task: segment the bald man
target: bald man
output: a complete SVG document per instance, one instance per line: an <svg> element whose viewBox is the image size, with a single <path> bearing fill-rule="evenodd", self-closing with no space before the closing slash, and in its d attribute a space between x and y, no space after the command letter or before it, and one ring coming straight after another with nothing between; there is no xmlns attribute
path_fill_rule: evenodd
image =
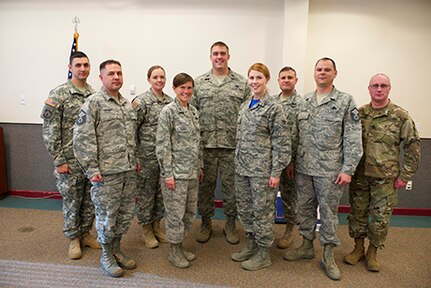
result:
<svg viewBox="0 0 431 288"><path fill-rule="evenodd" d="M351 207L351 212L349 216L349 235L355 239L355 249L345 257L345 262L353 265L365 258L368 271L379 272L381 267L376 258L377 248L382 248L387 236L390 217L398 199L397 194L397 189L405 188L408 181L412 179L418 168L420 155L420 139L414 123L407 111L391 102L389 95L391 88L391 82L387 75L380 73L373 76L370 80L368 88L372 101L359 109L362 127L363 147L364 153L352 180L349 191L349 196ZM364 247L364 240L367 236L370 243L366 253ZM404 153L403 162L400 157L401 146Z"/></svg>

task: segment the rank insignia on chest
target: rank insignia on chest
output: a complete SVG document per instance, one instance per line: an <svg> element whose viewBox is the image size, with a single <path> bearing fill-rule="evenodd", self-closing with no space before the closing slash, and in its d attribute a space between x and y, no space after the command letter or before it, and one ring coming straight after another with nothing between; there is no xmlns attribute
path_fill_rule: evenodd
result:
<svg viewBox="0 0 431 288"><path fill-rule="evenodd" d="M360 120L360 116L359 112L357 108L353 108L355 109L352 109L350 113L351 115L351 119L356 122L358 122Z"/></svg>
<svg viewBox="0 0 431 288"><path fill-rule="evenodd" d="M81 125L85 123L86 121L86 113L82 111L81 111L78 116L76 120L76 124L79 125Z"/></svg>

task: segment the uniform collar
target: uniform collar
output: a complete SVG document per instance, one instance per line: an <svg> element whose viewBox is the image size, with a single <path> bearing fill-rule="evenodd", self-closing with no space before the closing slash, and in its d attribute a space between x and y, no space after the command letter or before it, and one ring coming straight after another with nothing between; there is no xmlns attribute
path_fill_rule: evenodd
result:
<svg viewBox="0 0 431 288"><path fill-rule="evenodd" d="M118 98L111 95L108 92L105 88L105 87L102 86L101 89L101 93L103 97L104 97L106 101L113 101L119 105L123 106L127 101L121 94L122 93L117 94L119 95Z"/></svg>

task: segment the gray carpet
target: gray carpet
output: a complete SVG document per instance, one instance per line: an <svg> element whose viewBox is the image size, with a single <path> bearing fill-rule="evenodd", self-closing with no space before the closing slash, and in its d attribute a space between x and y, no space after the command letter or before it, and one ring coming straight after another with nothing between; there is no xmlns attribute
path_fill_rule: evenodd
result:
<svg viewBox="0 0 431 288"><path fill-rule="evenodd" d="M62 287L67 288L88 287L95 288L138 287L142 288L149 287L190 287L217 288L223 286L217 286L198 283L186 282L150 274L139 272L134 273L122 278L101 277L101 272L99 268L93 267L88 267L27 262L8 260L0 260L0 287L26 287L57 288Z"/></svg>

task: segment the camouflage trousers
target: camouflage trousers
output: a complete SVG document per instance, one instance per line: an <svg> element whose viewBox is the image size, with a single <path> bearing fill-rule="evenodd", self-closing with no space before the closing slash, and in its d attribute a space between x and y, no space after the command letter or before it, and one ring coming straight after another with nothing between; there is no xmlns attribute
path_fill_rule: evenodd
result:
<svg viewBox="0 0 431 288"><path fill-rule="evenodd" d="M397 203L398 199L397 191L394 187L395 179L387 179L368 177L360 175L353 177L349 192L349 199L351 207L351 211L348 217L349 223L349 235L353 238L363 238L367 237L372 244L377 247L382 248L388 233L389 224L393 209Z"/></svg>
<svg viewBox="0 0 431 288"><path fill-rule="evenodd" d="M155 221L163 218L164 210L162 193L160 187L160 169L157 160L149 159L144 159L140 162L143 163L142 169L138 175L138 191L137 214L138 224L143 225L150 224Z"/></svg>
<svg viewBox="0 0 431 288"><path fill-rule="evenodd" d="M186 234L195 220L198 194L198 186L199 184L198 179L175 179L175 190L170 190L165 187L164 180L162 177L160 181L166 214L165 219L165 223L168 241L169 243L176 244L181 243L184 239Z"/></svg>
<svg viewBox="0 0 431 288"><path fill-rule="evenodd" d="M270 248L274 241L274 231L273 227L275 208L276 188L271 188L268 182L270 177L249 177L236 174L237 204L239 218L244 227L246 234L253 236L259 247Z"/></svg>
<svg viewBox="0 0 431 288"><path fill-rule="evenodd" d="M330 244L340 245L340 241L336 233L338 222L338 206L343 193L343 187L335 183L337 176L331 177L321 177L305 175L300 173L296 173L296 184L298 196L298 217L300 222L299 231L302 236L309 240L316 239L317 209L319 205L320 219L320 241L321 245Z"/></svg>
<svg viewBox="0 0 431 288"><path fill-rule="evenodd" d="M91 200L90 191L91 183L85 176L83 173L61 174L55 171L54 175L56 178L56 185L58 190L62 196L62 206L64 221L63 231L64 235L70 239L78 237L83 233L89 231L92 227L94 219L94 206Z"/></svg>
<svg viewBox="0 0 431 288"><path fill-rule="evenodd" d="M287 224L296 225L298 224L297 211L297 195L295 185L295 179L289 179L287 176L287 171L288 170L284 169L281 175L280 180L280 191L282 199L284 212L283 214L287 221Z"/></svg>
<svg viewBox="0 0 431 288"><path fill-rule="evenodd" d="M223 206L224 214L229 217L236 217L237 215L235 184L235 166L234 159L235 149L213 148L205 148L203 152L204 168L204 176L199 186L198 203L198 214L204 217L210 217L214 216L215 210L214 202L215 198L215 192L217 180L217 174L220 173L221 190L223 194Z"/></svg>
<svg viewBox="0 0 431 288"><path fill-rule="evenodd" d="M136 171L129 171L110 175L103 175L103 182L92 182L91 195L95 207L96 223L96 227L98 235L98 241L103 244L112 243L112 240L116 237L121 236L127 232L134 214L135 198L137 183Z"/></svg>

